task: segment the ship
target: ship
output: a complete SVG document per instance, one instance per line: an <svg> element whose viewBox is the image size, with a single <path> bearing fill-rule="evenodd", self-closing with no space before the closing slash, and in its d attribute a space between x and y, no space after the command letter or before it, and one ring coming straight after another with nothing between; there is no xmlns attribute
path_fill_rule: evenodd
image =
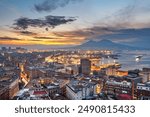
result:
<svg viewBox="0 0 150 117"><path fill-rule="evenodd" d="M137 55L139 56L135 56L135 61L138 62L142 59L143 55Z"/></svg>

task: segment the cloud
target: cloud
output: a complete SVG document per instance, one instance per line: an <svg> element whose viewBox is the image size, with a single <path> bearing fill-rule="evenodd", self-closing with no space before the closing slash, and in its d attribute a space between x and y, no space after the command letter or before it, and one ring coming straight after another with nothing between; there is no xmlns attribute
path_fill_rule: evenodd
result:
<svg viewBox="0 0 150 117"><path fill-rule="evenodd" d="M33 37L36 39L48 40L51 39L55 39L57 38L49 37Z"/></svg>
<svg viewBox="0 0 150 117"><path fill-rule="evenodd" d="M70 3L73 2L73 3L78 2L84 1L82 0L45 0L44 2L37 4L34 5L34 9L38 12L44 12L42 11L49 12L53 12L51 11L58 9L56 8L64 7Z"/></svg>
<svg viewBox="0 0 150 117"><path fill-rule="evenodd" d="M50 16L45 16L45 18L43 19L31 19L24 17L22 17L18 19L16 19L14 24L13 25L14 27L13 28L17 30L25 30L29 28L30 27L37 27L41 28L44 27L55 28L55 27L60 25L69 23L74 21L77 19L74 17L70 17L66 18L65 16L54 16L48 15Z"/></svg>
<svg viewBox="0 0 150 117"><path fill-rule="evenodd" d="M145 3L143 4L144 1L136 0L134 0L130 2L127 6L123 7L115 12L100 19L98 20L100 21L95 24L97 25L105 27L112 27L120 29L127 28L145 28L150 27L150 18L148 14L150 13L150 8L149 6L150 4L145 1Z"/></svg>
<svg viewBox="0 0 150 117"><path fill-rule="evenodd" d="M131 27L131 24L136 22L133 22L135 18L135 10L136 8L134 3L133 5L129 5L118 10L110 15L104 17L98 20L100 21L95 24L96 25L97 25L101 27L109 27L118 28L122 28Z"/></svg>
<svg viewBox="0 0 150 117"><path fill-rule="evenodd" d="M36 35L37 34L29 31L20 31L20 34L26 35L30 35L28 36L32 35Z"/></svg>
<svg viewBox="0 0 150 117"><path fill-rule="evenodd" d="M75 35L73 35L69 32L64 33L66 32L53 32L54 35L58 37L64 37L62 38L66 37L65 38L69 37L70 38L75 37ZM76 36L77 36L77 35L76 34Z"/></svg>
<svg viewBox="0 0 150 117"><path fill-rule="evenodd" d="M116 20L119 20L119 22L125 22L126 23L126 22L129 22L133 20L135 16L135 12L136 12L136 6L135 6L137 4L129 5L121 9L119 11L118 10L116 14L114 14L114 17ZM118 21L117 22L118 22Z"/></svg>
<svg viewBox="0 0 150 117"><path fill-rule="evenodd" d="M17 41L22 39L14 38L13 38L5 36L6 37L0 37L0 40L3 41Z"/></svg>
<svg viewBox="0 0 150 117"><path fill-rule="evenodd" d="M41 42L41 40L35 39L31 39L28 41L33 42Z"/></svg>
<svg viewBox="0 0 150 117"><path fill-rule="evenodd" d="M111 34L113 30L116 30L114 28L108 27L98 27L96 26L94 27L81 29L79 30L70 31L66 32L57 32L53 33L57 36L64 37L70 37L71 38L76 37L84 39L87 38L91 38L95 36L100 35Z"/></svg>

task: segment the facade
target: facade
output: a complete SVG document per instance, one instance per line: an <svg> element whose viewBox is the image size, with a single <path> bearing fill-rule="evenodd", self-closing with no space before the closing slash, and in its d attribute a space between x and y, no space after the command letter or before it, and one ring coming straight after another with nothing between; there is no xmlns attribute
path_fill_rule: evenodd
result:
<svg viewBox="0 0 150 117"><path fill-rule="evenodd" d="M66 67L65 68L65 73L66 73L70 74L75 75L79 74L79 66L77 65L71 65Z"/></svg>
<svg viewBox="0 0 150 117"><path fill-rule="evenodd" d="M3 67L3 74L0 75L0 99L6 100L8 99L12 99L19 90L19 83L18 85L19 79L19 71L17 67L10 67L6 66L8 67Z"/></svg>
<svg viewBox="0 0 150 117"><path fill-rule="evenodd" d="M4 80L0 82L0 84L2 84L0 87L1 87L0 94L0 99L5 99L3 100L11 99L15 96L18 91L19 91L18 78L4 78L2 79L6 79L8 80Z"/></svg>
<svg viewBox="0 0 150 117"><path fill-rule="evenodd" d="M114 66L108 66L110 67L106 68L106 75L111 76L118 76L119 77L128 76L128 71L126 71L118 70L118 67Z"/></svg>
<svg viewBox="0 0 150 117"><path fill-rule="evenodd" d="M0 85L0 100L8 100L9 98L9 87L7 86Z"/></svg>
<svg viewBox="0 0 150 117"><path fill-rule="evenodd" d="M144 83L150 81L150 68L143 68L143 69L139 74L141 78L142 76L142 82Z"/></svg>
<svg viewBox="0 0 150 117"><path fill-rule="evenodd" d="M117 71L118 69L114 66L109 66L111 67L106 68L106 75L111 76L116 76L117 75Z"/></svg>
<svg viewBox="0 0 150 117"><path fill-rule="evenodd" d="M60 94L61 93L60 88L59 86L54 86L56 85L52 86L53 85L49 86L48 85L47 89L49 93L49 96L52 97L56 94Z"/></svg>
<svg viewBox="0 0 150 117"><path fill-rule="evenodd" d="M9 98L12 99L16 94L19 90L18 79L19 81L18 77L17 79L14 79L13 82L10 83L9 88Z"/></svg>
<svg viewBox="0 0 150 117"><path fill-rule="evenodd" d="M115 95L122 94L127 94L132 95L132 83L130 82L125 81L119 82L112 80L108 80L107 82L106 80L105 87L105 91L109 94L117 94Z"/></svg>
<svg viewBox="0 0 150 117"><path fill-rule="evenodd" d="M137 86L137 98L140 99L146 100L150 100L150 82L148 82L144 84L142 83L138 83Z"/></svg>
<svg viewBox="0 0 150 117"><path fill-rule="evenodd" d="M89 75L91 71L91 61L88 59L81 59L80 61L81 73L85 75Z"/></svg>

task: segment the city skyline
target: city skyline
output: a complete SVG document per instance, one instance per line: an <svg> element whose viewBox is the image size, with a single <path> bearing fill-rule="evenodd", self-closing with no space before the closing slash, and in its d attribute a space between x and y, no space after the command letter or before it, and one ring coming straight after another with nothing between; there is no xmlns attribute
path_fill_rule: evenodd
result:
<svg viewBox="0 0 150 117"><path fill-rule="evenodd" d="M101 41L99 40L108 39L117 43L123 43L127 45L137 46L144 47L148 47L150 33L150 17L149 15L150 11L149 7L150 1L146 0L125 0L127 1L119 0L114 1L108 0L54 0L56 1L50 0L32 0L28 1L18 0L0 0L0 16L1 14L0 23L0 46L21 46L41 48L44 47L51 47L55 46L57 47L68 46L72 46L79 45L90 40Z"/></svg>

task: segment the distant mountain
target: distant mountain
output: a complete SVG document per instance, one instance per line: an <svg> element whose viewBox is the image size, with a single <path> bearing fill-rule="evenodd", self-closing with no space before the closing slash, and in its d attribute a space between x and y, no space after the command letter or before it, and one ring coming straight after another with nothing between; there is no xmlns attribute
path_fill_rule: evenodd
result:
<svg viewBox="0 0 150 117"><path fill-rule="evenodd" d="M134 47L130 46L117 43L113 42L109 40L103 39L105 40L97 41L93 41L91 40L85 43L84 43L81 45L73 47L75 49L103 49L118 50L141 50L144 48Z"/></svg>

